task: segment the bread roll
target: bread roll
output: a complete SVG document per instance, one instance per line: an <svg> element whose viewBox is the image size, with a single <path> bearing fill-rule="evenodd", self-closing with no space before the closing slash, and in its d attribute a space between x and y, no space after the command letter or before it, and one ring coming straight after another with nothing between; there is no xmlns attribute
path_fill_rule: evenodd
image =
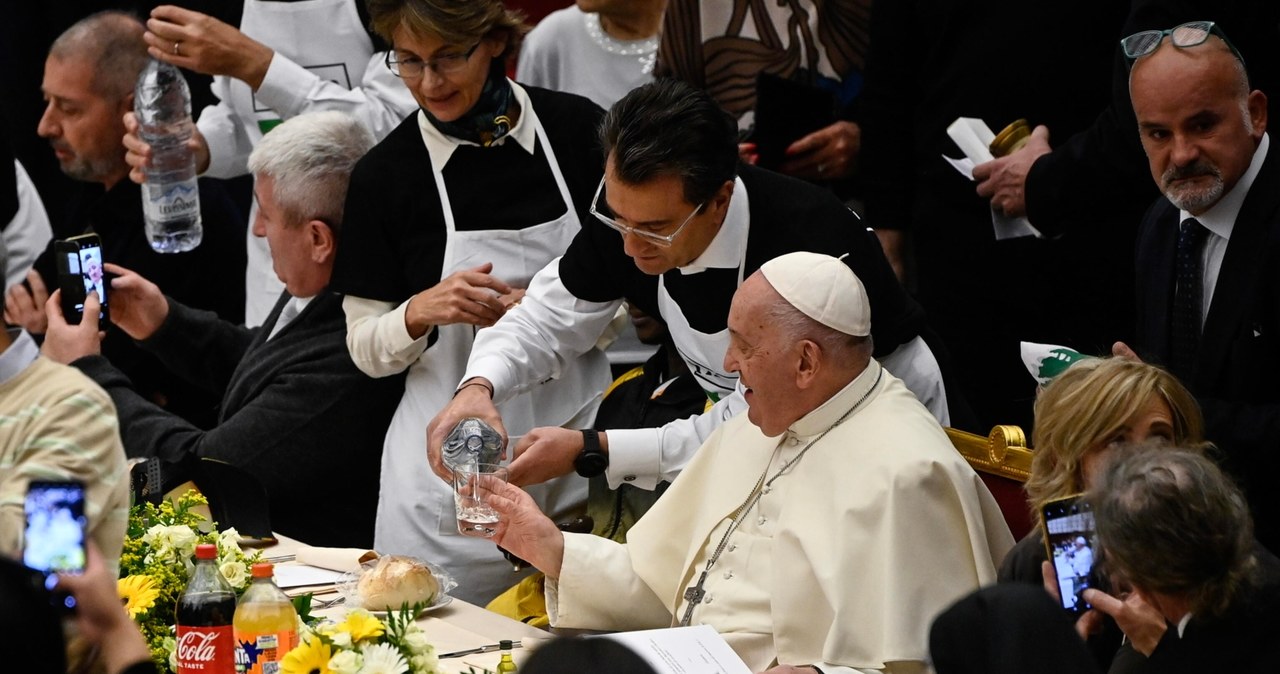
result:
<svg viewBox="0 0 1280 674"><path fill-rule="evenodd" d="M433 604L439 591L439 583L428 567L415 559L408 557L391 555L380 557L375 566L364 573L358 582L357 589L362 605L368 610L397 610L406 605L423 604L429 606Z"/></svg>

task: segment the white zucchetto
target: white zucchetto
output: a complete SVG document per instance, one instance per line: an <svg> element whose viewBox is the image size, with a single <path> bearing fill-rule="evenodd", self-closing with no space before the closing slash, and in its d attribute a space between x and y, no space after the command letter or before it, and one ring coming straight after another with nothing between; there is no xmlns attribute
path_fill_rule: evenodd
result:
<svg viewBox="0 0 1280 674"><path fill-rule="evenodd" d="M765 278L786 301L806 315L822 324L842 333L854 336L866 336L870 334L870 310L868 297L861 281L841 259L822 254L807 252L794 252L774 258L761 266L760 270Z"/></svg>

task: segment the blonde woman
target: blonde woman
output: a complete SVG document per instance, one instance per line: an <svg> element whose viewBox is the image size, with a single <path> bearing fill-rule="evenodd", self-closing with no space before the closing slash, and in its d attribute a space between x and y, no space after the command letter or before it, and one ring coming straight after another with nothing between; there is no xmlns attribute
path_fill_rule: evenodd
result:
<svg viewBox="0 0 1280 674"><path fill-rule="evenodd" d="M1199 406L1187 389L1171 374L1157 366L1122 358L1099 358L1079 361L1053 380L1039 395L1035 404L1034 450L1031 476L1025 486L1034 520L1039 524L1044 503L1086 491L1098 476L1112 447L1151 440L1181 447L1203 447L1203 421ZM1042 584L1041 563L1047 559L1043 540L1038 526L1011 550L1000 567L998 580Z"/></svg>

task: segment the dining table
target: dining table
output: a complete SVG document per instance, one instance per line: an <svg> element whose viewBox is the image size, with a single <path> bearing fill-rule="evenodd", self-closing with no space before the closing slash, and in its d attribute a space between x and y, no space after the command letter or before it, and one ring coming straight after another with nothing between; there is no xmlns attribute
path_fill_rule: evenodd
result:
<svg viewBox="0 0 1280 674"><path fill-rule="evenodd" d="M505 639L520 644L511 651L518 668L540 644L553 637L551 633L493 612L452 596L447 603L422 613L416 621L434 647L437 655L480 649L484 651L453 657L441 658L438 670L443 674L481 674L484 670L495 672L502 653L495 647ZM339 621L352 609L339 599L337 588L332 583L304 587L286 588L286 593L292 595L308 592L313 594L313 605L323 607L312 611L319 618ZM276 563L278 568L297 565L296 556L307 544L276 533L275 543L261 548L264 560Z"/></svg>

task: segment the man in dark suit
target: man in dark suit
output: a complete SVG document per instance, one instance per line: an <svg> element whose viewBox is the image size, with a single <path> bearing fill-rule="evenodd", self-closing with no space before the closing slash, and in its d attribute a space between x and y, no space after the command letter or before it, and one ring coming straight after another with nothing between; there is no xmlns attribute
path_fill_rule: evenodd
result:
<svg viewBox="0 0 1280 674"><path fill-rule="evenodd" d="M1266 96L1258 90L1250 91L1243 63L1215 27L1200 43L1178 32L1162 38L1152 53L1135 58L1129 86L1142 142L1156 184L1165 195L1150 208L1140 226L1137 251L1137 351L1145 358L1167 366L1195 392L1205 414L1208 438L1224 451L1225 467L1241 480L1253 511L1260 541L1272 550L1280 549L1280 504L1267 483L1277 475L1280 452L1280 389L1274 385L1274 373L1280 370L1280 182L1280 157L1269 153ZM1116 344L1117 355L1133 355L1125 344Z"/></svg>
<svg viewBox="0 0 1280 674"><path fill-rule="evenodd" d="M166 298L153 283L119 266L112 284L112 320L143 348L158 356L166 366L223 397L217 425L207 432L139 397L123 374L99 353L95 320L69 326L59 313L57 292L45 306L51 324L44 346L45 355L80 368L109 392L119 411L121 432L128 456L156 456L176 464L193 457L211 457L237 466L255 475L267 492L274 530L317 545L368 547L372 542L383 436L402 391L403 378L370 379L354 367L345 344L346 331L340 296L328 289L350 171L374 140L358 121L338 111L300 115L274 128L249 158L259 207L253 231L269 241L275 271L287 287L263 326L249 330ZM315 488L324 482L336 486L339 497L316 498Z"/></svg>

